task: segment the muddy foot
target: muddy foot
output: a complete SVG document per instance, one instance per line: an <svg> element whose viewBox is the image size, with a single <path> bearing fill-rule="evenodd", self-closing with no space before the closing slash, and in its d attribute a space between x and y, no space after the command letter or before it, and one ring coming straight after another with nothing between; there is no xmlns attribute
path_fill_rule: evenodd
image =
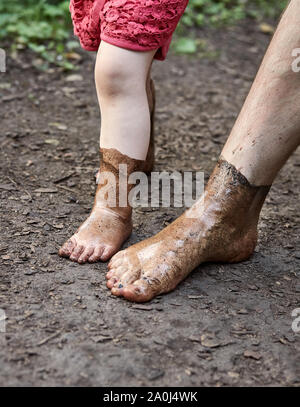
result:
<svg viewBox="0 0 300 407"><path fill-rule="evenodd" d="M125 240L130 236L132 227L131 224L131 218L125 219L113 211L107 208L94 208L88 219L84 222L78 230L62 247L59 251L59 255L63 257L68 257L73 261L80 263L102 261L106 261L112 257L120 248Z"/></svg>
<svg viewBox="0 0 300 407"><path fill-rule="evenodd" d="M145 302L160 294L170 292L193 270L203 262L237 262L247 259L253 253L257 239L257 224L260 210L268 191L270 187L252 187L248 182L236 169L226 162L220 161L210 179L203 196L193 207L157 235L116 254L110 261L107 276L107 285L113 295L122 296L130 301Z"/></svg>
<svg viewBox="0 0 300 407"><path fill-rule="evenodd" d="M101 157L100 162L100 179L102 174L106 174L106 178L102 179L97 189L93 210L87 220L82 224L78 230L62 247L59 251L60 256L67 257L71 260L80 263L102 261L106 261L117 252L130 235L132 230L132 223L131 219L132 209L127 201L124 205L119 203L119 196L127 196L132 186L128 185L128 177L134 171L138 171L145 165L145 161L135 160L128 157L113 149L101 149L100 152ZM125 172L120 173L120 164L125 165ZM119 181L122 175L122 182Z"/></svg>

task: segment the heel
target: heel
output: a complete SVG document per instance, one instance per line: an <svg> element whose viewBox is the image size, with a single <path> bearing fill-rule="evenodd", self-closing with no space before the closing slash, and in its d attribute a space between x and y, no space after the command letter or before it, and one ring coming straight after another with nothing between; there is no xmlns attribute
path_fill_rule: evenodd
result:
<svg viewBox="0 0 300 407"><path fill-rule="evenodd" d="M251 257L254 252L258 239L258 235L257 228L256 230L252 230L250 231L239 241L238 248L235 255L227 262L231 263L236 263L240 262L245 261Z"/></svg>

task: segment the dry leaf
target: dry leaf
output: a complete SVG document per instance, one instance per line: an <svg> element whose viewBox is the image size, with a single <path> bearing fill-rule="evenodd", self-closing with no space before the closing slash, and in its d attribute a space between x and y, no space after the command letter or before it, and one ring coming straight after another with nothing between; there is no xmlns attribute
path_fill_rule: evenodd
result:
<svg viewBox="0 0 300 407"><path fill-rule="evenodd" d="M56 146L60 145L59 144L59 141L56 139L46 139L45 142L46 144L50 144Z"/></svg>
<svg viewBox="0 0 300 407"><path fill-rule="evenodd" d="M80 75L78 74L75 74L67 76L66 80L67 82L82 81L83 79L84 78Z"/></svg>

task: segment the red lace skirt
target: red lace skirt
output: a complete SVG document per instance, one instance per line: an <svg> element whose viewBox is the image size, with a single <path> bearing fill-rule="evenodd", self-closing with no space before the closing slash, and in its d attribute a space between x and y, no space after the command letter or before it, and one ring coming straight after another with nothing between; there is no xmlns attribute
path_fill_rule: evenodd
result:
<svg viewBox="0 0 300 407"><path fill-rule="evenodd" d="M124 48L137 51L147 51L157 49L155 59L164 60L170 45L173 33L187 5L188 0L70 0L70 8L74 29L74 33L79 37L81 45L85 50L94 51L98 49L101 39L111 44Z"/></svg>

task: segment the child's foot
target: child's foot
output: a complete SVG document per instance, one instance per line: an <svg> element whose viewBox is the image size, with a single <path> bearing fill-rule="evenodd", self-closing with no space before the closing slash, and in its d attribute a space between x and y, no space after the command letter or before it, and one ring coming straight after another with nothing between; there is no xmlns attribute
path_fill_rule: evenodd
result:
<svg viewBox="0 0 300 407"><path fill-rule="evenodd" d="M101 192L101 187L98 187L96 194L94 207L90 215L77 231L59 250L59 255L63 257L67 257L71 260L80 263L103 261L107 261L120 249L122 245L129 237L132 231L131 208L108 208L106 203L101 202L97 197ZM155 90L153 81L151 79L147 84L147 92L151 121L151 129L150 142L147 157L145 161L133 160L115 150L112 153L108 150L103 152L101 162L101 168L97 177L103 171L112 171L118 180L118 165L123 163L127 164L127 169L128 177L132 171L143 171L148 174L152 171L154 163L154 123L155 101Z"/></svg>
<svg viewBox="0 0 300 407"><path fill-rule="evenodd" d="M135 171L141 171L145 165L145 161L135 160L122 154L116 150L112 149L101 149L100 174L109 174L109 176L102 180L97 189L94 206L90 215L86 221L82 224L78 230L62 247L59 251L59 255L63 257L68 257L73 261L80 263L102 261L106 261L117 252L130 235L132 230L132 223L131 218L132 210L126 198L132 186L128 185L128 178L131 173ZM120 172L120 164L125 165L127 174ZM119 199L121 195L125 196L125 204L120 205ZM123 182L119 182L121 176ZM122 188L127 188L127 191Z"/></svg>
<svg viewBox="0 0 300 407"><path fill-rule="evenodd" d="M120 252L111 259L107 276L107 285L113 295L122 296L131 301L146 302L158 295L172 290L194 269L203 262L238 262L246 259L253 253L257 239L257 224L260 210L268 191L270 187L253 187L248 182L236 169L226 162L221 161L216 168L207 186L203 197L189 210L172 224L155 236Z"/></svg>
<svg viewBox="0 0 300 407"><path fill-rule="evenodd" d="M59 251L59 255L63 257L68 257L72 260L82 264L88 262L106 261L112 257L120 248L130 235L132 230L131 215L124 217L113 210L109 208L100 208L94 207L91 213L85 222L80 227L76 233L65 243Z"/></svg>

